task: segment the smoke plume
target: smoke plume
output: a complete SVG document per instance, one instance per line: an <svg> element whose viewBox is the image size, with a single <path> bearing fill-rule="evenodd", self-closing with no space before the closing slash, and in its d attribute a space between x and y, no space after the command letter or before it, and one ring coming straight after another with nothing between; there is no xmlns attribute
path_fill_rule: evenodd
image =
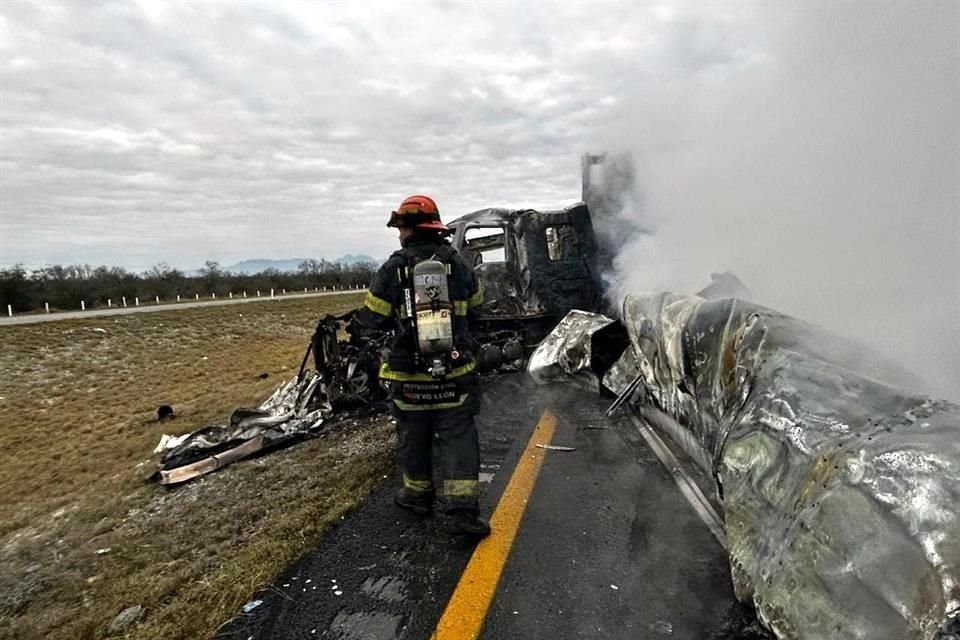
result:
<svg viewBox="0 0 960 640"><path fill-rule="evenodd" d="M787 11L780 4L744 9L735 34L721 20L705 25L698 16L675 16L673 34L651 55L674 66L670 76L642 75L623 105L622 118L602 134L608 148L623 148L625 139L635 160L636 190L622 216L653 234L636 233L614 256L617 291L673 290L694 293L708 284L711 272L733 271L752 292L757 302L830 328L896 359L929 383L929 393L960 401L960 56L960 4L951 2L886 4L848 3L804 3Z"/></svg>

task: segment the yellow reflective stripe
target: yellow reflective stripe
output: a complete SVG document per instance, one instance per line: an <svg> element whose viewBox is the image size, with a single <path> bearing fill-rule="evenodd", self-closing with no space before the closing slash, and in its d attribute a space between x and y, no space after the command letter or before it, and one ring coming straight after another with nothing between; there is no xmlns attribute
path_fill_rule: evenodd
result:
<svg viewBox="0 0 960 640"><path fill-rule="evenodd" d="M466 479L461 479L457 480L444 480L443 485L443 495L450 497L473 497L479 495L479 484L478 480Z"/></svg>
<svg viewBox="0 0 960 640"><path fill-rule="evenodd" d="M371 292L368 291L365 299L365 307L378 314L383 316L390 317L393 313L393 306L388 302L376 296Z"/></svg>
<svg viewBox="0 0 960 640"><path fill-rule="evenodd" d="M468 301L464 300L453 300L454 311L455 315L460 316L466 316L468 311Z"/></svg>
<svg viewBox="0 0 960 640"><path fill-rule="evenodd" d="M482 304L484 299L484 294L482 284L478 280L478 288L476 292L469 298L467 302L469 308L473 308Z"/></svg>
<svg viewBox="0 0 960 640"><path fill-rule="evenodd" d="M386 380L404 382L408 381L431 382L460 377L474 370L477 365L472 361L451 371L443 378L436 378L428 373L410 373L391 370L387 362L382 363L379 374L380 380Z"/></svg>
<svg viewBox="0 0 960 640"><path fill-rule="evenodd" d="M426 411L452 409L461 407L465 403L470 394L462 394L459 400L452 402L432 404L411 404L395 398L393 401L398 408L405 411Z"/></svg>
<svg viewBox="0 0 960 640"><path fill-rule="evenodd" d="M418 480L411 478L405 474L403 474L403 481L404 487L414 492L420 493L424 493L432 491L432 482L429 480Z"/></svg>

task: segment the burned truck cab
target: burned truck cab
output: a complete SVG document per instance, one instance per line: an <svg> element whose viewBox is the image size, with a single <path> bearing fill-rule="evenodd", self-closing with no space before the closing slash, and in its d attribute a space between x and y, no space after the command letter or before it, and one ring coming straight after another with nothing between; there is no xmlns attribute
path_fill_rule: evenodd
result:
<svg viewBox="0 0 960 640"><path fill-rule="evenodd" d="M451 242L467 263L473 267L484 290L484 300L476 319L476 330L482 334L502 337L511 334L529 347L536 345L570 309L596 310L602 299L602 284L597 266L598 249L589 210L585 204L580 203L561 210L545 211L489 208L465 215L448 224L453 232Z"/></svg>

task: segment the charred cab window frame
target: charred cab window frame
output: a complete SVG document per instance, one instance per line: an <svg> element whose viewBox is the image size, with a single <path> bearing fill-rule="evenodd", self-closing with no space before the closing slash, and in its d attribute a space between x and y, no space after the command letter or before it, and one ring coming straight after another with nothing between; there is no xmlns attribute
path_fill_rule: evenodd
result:
<svg viewBox="0 0 960 640"><path fill-rule="evenodd" d="M507 228L503 225L489 224L491 225L471 225L465 228L462 242L465 252L477 251L481 257L481 262L470 266L474 267L487 264L505 264L509 262L510 257L507 239ZM486 255L498 249L502 251L502 259L489 261ZM472 242L480 241L476 246L472 246ZM470 236L472 232L476 235L471 240ZM499 243L494 242L494 239L499 237ZM484 249L484 245L492 245Z"/></svg>
<svg viewBox="0 0 960 640"><path fill-rule="evenodd" d="M578 244L576 230L573 224L569 222L558 222L549 224L544 227L544 237L547 248L547 257L551 262L555 262L574 259L578 258ZM565 242L562 237L559 231L561 229L568 230L570 240Z"/></svg>

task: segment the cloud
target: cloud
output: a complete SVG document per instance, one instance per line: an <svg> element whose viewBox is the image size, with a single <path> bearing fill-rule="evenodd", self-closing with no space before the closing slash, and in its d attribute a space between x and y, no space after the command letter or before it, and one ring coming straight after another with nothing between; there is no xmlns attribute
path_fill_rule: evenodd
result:
<svg viewBox="0 0 960 640"><path fill-rule="evenodd" d="M384 255L396 241L382 226L392 204L413 190L434 192L448 218L487 205L558 206L578 198L576 162L593 126L616 107L616 86L602 71L608 62L632 53L625 43L645 31L646 9L616 8L616 14L634 19L632 27L605 41L613 22L589 7L488 8L437 4L367 7L312 3L154 3L101 2L94 5L6 3L1 9L0 68L3 108L0 114L0 208L0 261L120 263L140 268L161 260L186 266L211 258L229 261L260 254L334 255L344 247L331 228L355 243L351 250ZM80 222L73 238L58 232L67 218ZM111 228L110 234L86 233L84 229Z"/></svg>
<svg viewBox="0 0 960 640"><path fill-rule="evenodd" d="M302 2L184 3L179 2L0 3L0 263L90 262L143 268L162 261L187 268L213 258L227 263L255 256L335 256L346 252L386 255L397 241L384 226L390 208L411 191L432 193L448 219L484 206L560 206L579 198L579 153L630 148L642 183L643 216L659 233L624 257L637 286L696 290L713 270L735 270L765 303L851 333L872 327L871 342L897 350L915 369L927 363L945 387L960 388L960 376L944 360L960 361L957 214L958 10L957 3L550 3L334 3Z"/></svg>

